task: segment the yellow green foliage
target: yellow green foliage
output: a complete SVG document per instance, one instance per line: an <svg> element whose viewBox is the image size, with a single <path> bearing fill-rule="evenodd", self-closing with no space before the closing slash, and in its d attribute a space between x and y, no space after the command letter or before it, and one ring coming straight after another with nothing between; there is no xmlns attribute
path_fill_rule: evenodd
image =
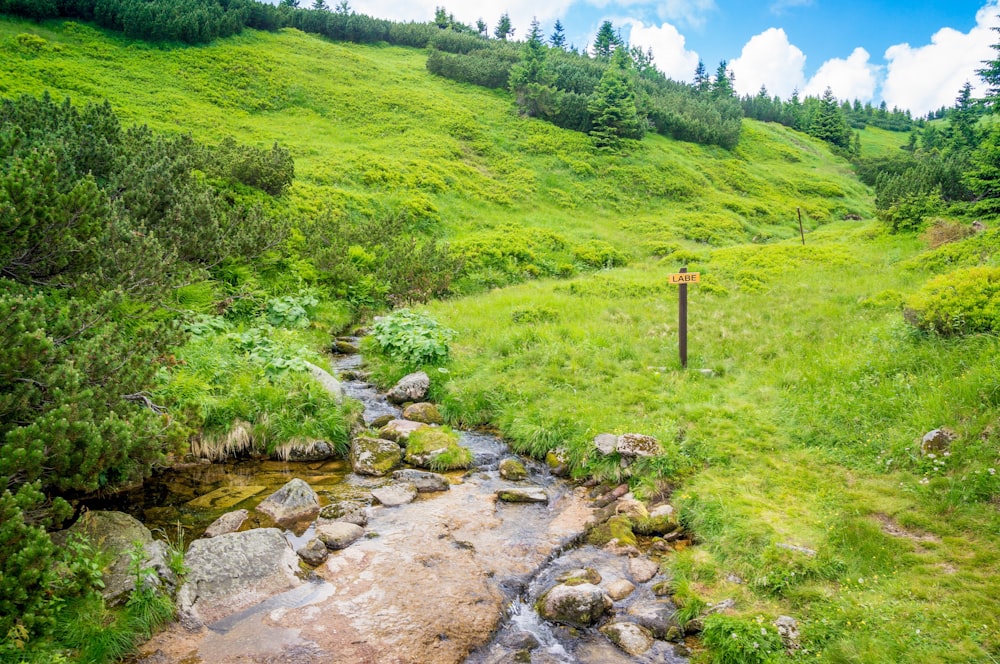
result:
<svg viewBox="0 0 1000 664"><path fill-rule="evenodd" d="M978 267L958 270L932 278L916 293L906 300L905 318L918 328L944 335L1000 331L1000 268Z"/></svg>

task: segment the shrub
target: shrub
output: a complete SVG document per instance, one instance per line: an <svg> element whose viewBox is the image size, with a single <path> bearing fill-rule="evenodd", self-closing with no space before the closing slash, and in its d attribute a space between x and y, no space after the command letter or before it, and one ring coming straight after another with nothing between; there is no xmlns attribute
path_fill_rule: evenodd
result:
<svg viewBox="0 0 1000 664"><path fill-rule="evenodd" d="M1000 331L1000 267L976 267L959 270L933 278L925 284L921 290L906 300L904 314L906 320L917 328L943 335L959 335L985 332Z"/></svg>
<svg viewBox="0 0 1000 664"><path fill-rule="evenodd" d="M454 331L444 327L426 315L409 310L403 309L377 320L372 328L372 336L378 351L394 360L413 366L444 363L449 353L449 342L456 336Z"/></svg>
<svg viewBox="0 0 1000 664"><path fill-rule="evenodd" d="M706 617L702 636L705 644L710 650L712 664L761 664L776 661L782 648L782 642L775 628L744 619L717 614Z"/></svg>
<svg viewBox="0 0 1000 664"><path fill-rule="evenodd" d="M573 253L575 259L588 266L598 268L620 267L628 263L628 255L616 249L605 241L593 240L585 244L574 248Z"/></svg>

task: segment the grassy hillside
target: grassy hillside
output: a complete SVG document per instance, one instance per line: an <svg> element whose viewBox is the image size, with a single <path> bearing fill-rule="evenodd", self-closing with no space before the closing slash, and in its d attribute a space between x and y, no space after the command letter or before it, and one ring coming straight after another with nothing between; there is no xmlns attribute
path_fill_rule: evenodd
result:
<svg viewBox="0 0 1000 664"><path fill-rule="evenodd" d="M637 431L658 436L669 452L631 467L636 491L652 493L666 483L701 546L673 555L674 591L688 611L732 596L736 610L715 620L725 639L707 638L706 662L744 645L753 662L752 635L782 613L800 620L804 649L784 659L835 662L986 662L1000 657L996 455L1000 373L995 335L942 339L918 333L903 322L899 304L939 270L978 262L995 251L995 235L931 252L919 237L886 235L872 222L843 222L844 214L872 215L871 195L821 143L780 126L746 121L740 145L731 152L650 136L619 154L594 150L586 136L518 117L509 96L436 78L424 70L425 53L401 48L333 44L293 31L245 34L206 47L170 48L134 42L78 24L0 21L0 96L48 92L80 102L107 98L122 118L216 143L229 136L266 147L276 140L293 152L297 176L284 210L301 232L292 242L305 253L325 219L359 220L386 215L403 215L413 227L450 242L467 266L458 287L475 294L432 304L427 310L458 332L447 374L435 372L435 389L453 423L497 425L520 449L537 454L564 446L580 470L614 480L621 467L589 452L595 433ZM691 370L681 372L676 357L676 291L666 276L684 264L703 273L702 283L691 287ZM932 459L918 454L919 436L942 425L958 433L950 456ZM898 136L868 128L873 148L892 149ZM797 239L796 208L805 215L806 246ZM320 289L324 281L303 267L297 276ZM783 548L778 543L813 549L815 556Z"/></svg>

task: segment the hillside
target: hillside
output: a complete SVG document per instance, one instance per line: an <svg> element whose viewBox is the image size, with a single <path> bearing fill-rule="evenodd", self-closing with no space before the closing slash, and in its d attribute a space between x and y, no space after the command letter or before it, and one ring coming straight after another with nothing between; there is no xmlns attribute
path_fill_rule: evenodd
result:
<svg viewBox="0 0 1000 664"><path fill-rule="evenodd" d="M158 131L187 133L215 146L228 136L265 149L276 141L295 157L295 182L273 205L294 227L283 257L264 261L272 273L247 277L248 265L215 272L176 300L208 313L236 279L286 297L302 288L321 298L316 324L304 331L280 330L276 344L322 346L329 331L387 304L380 287L349 281L342 266L319 250L352 252L360 274L377 259L356 230L375 218L442 243L461 260L449 297L422 308L457 333L445 372L434 372L433 391L453 424L496 426L518 449L542 457L557 446L566 448L578 475L629 480L640 496L667 491L699 544L672 556L673 593L689 616L730 597L737 603L705 636L704 661L769 661L750 651L758 626L786 614L799 620L803 649L776 661L875 662L970 662L1000 658L1000 521L995 474L1000 413L1000 345L995 334L940 338L905 324L900 305L936 273L995 260L995 231L932 251L919 236L889 234L874 220L872 194L823 143L777 125L744 120L741 142L733 152L651 136L616 153L595 149L587 136L518 116L508 94L450 82L427 73L423 50L332 43L289 29L276 34L252 32L199 47L151 46L75 23L0 20L0 97L48 93L80 104L107 99L125 123L144 123ZM594 434L634 432L653 434L667 445L666 454L624 470L591 452ZM676 357L677 293L667 276L685 264L703 280L690 288L690 366L683 372ZM182 363L163 393L175 399L214 369L212 342L201 340L177 351ZM958 435L946 459L920 455L920 436L945 425ZM899 148L902 137L869 127L862 136L867 154ZM385 361L375 369L385 383L405 370ZM798 237L797 209L804 215L805 247ZM342 247L331 234L356 229Z"/></svg>

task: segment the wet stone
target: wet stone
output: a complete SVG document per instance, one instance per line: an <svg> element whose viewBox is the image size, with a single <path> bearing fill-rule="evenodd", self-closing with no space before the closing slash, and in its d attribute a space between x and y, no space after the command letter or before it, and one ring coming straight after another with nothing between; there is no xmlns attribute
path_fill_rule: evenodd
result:
<svg viewBox="0 0 1000 664"><path fill-rule="evenodd" d="M503 502L512 503L548 503L548 496L544 489L538 488L509 488L497 491L498 499Z"/></svg>
<svg viewBox="0 0 1000 664"><path fill-rule="evenodd" d="M402 505L413 501L416 497L418 492L416 487L412 484L407 482L405 483L396 483L372 490L371 494L381 504L388 507Z"/></svg>
<svg viewBox="0 0 1000 664"><path fill-rule="evenodd" d="M299 557L308 564L313 566L317 566L323 563L329 555L329 551L325 543L318 538L312 538L306 545L297 550Z"/></svg>
<svg viewBox="0 0 1000 664"><path fill-rule="evenodd" d="M644 583L650 580L659 572L659 568L658 564L648 558L642 557L637 557L629 559L628 564L629 574L636 583Z"/></svg>
<svg viewBox="0 0 1000 664"><path fill-rule="evenodd" d="M653 646L653 638L649 631L637 624L625 622L615 622L604 626L599 630L616 645L630 655L635 656L643 654Z"/></svg>
<svg viewBox="0 0 1000 664"><path fill-rule="evenodd" d="M336 550L345 548L362 537L364 534L364 529L354 524L345 522L329 522L317 526L316 531L316 538L324 544L326 548Z"/></svg>
<svg viewBox="0 0 1000 664"><path fill-rule="evenodd" d="M350 523L363 527L367 525L368 521L368 514L367 505L354 501L337 501L321 509L319 515L320 521L334 521Z"/></svg>
<svg viewBox="0 0 1000 664"><path fill-rule="evenodd" d="M187 505L191 507L210 510L215 509L226 509L246 500L266 490L266 486L250 485L252 486L240 486L222 487L189 501Z"/></svg>
<svg viewBox="0 0 1000 664"><path fill-rule="evenodd" d="M584 583L576 585L560 584L549 590L538 603L539 614L547 620L575 627L586 627L594 624L612 608L612 601L602 589L596 585Z"/></svg>
<svg viewBox="0 0 1000 664"><path fill-rule="evenodd" d="M431 472L412 469L401 469L393 472L392 476L394 480L401 482L413 484L420 493L436 492L445 491L450 489L450 483L447 477Z"/></svg>
<svg viewBox="0 0 1000 664"><path fill-rule="evenodd" d="M404 444L413 432L425 428L430 425L420 422L416 422L400 419L392 419L378 430L381 438L390 440L400 444Z"/></svg>
<svg viewBox="0 0 1000 664"><path fill-rule="evenodd" d="M215 537L224 534L238 531L248 517L248 510L243 509L224 514L214 521L205 531L203 537L208 538Z"/></svg>
<svg viewBox="0 0 1000 664"><path fill-rule="evenodd" d="M444 420L438 408L435 404L426 402L421 402L407 405L403 411L402 415L404 419L427 424L442 424Z"/></svg>
<svg viewBox="0 0 1000 664"><path fill-rule="evenodd" d="M294 478L287 483L257 506L257 511L270 517L277 523L296 521L316 515L320 510L318 495L306 482L299 478Z"/></svg>
<svg viewBox="0 0 1000 664"><path fill-rule="evenodd" d="M430 384L428 375L425 372L421 371L405 376L399 380L395 386L386 394L386 398L392 403L401 404L409 402L418 402L425 398Z"/></svg>
<svg viewBox="0 0 1000 664"><path fill-rule="evenodd" d="M526 479L528 475L525 466L517 459L513 458L503 459L499 466L499 472L502 478L511 481L520 481Z"/></svg>
<svg viewBox="0 0 1000 664"><path fill-rule="evenodd" d="M627 580L623 579L610 582L606 587L606 590L609 596L615 601L620 601L626 598L634 592L635 586Z"/></svg>

